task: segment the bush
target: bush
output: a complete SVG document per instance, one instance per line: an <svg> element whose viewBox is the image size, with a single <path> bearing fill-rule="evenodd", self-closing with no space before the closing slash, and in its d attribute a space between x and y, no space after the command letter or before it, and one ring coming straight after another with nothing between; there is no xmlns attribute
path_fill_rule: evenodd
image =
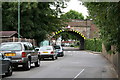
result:
<svg viewBox="0 0 120 80"><path fill-rule="evenodd" d="M107 52L111 51L111 44L110 43L106 41L107 42L104 42L105 47Z"/></svg>
<svg viewBox="0 0 120 80"><path fill-rule="evenodd" d="M102 50L102 40L98 39L94 39L96 38L92 39L86 39L85 42L85 49L88 50L96 51L101 52Z"/></svg>

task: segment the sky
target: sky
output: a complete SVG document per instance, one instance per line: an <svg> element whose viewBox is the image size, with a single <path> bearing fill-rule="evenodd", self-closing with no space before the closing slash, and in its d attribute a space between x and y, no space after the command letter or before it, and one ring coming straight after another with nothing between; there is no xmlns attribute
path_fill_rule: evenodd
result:
<svg viewBox="0 0 120 80"><path fill-rule="evenodd" d="M64 11L65 13L72 9L73 10L78 11L76 12L82 13L85 18L86 18L87 15L88 17L88 12L87 8L83 5L79 5L83 2L76 0L70 0L70 2L68 2L67 6L68 4L67 8L63 9L63 13Z"/></svg>

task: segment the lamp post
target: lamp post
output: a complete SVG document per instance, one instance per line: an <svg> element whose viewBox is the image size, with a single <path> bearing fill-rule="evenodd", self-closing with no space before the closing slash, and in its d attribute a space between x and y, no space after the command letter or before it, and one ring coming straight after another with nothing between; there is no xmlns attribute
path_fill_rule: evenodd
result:
<svg viewBox="0 0 120 80"><path fill-rule="evenodd" d="M18 0L18 42L20 39L20 0Z"/></svg>

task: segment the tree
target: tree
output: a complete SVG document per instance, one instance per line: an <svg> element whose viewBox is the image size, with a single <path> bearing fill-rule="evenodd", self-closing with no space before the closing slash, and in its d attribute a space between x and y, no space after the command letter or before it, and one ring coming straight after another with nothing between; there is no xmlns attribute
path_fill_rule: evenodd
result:
<svg viewBox="0 0 120 80"><path fill-rule="evenodd" d="M119 51L120 53L120 36L119 38L120 30L120 26L119 28L120 22L119 23L120 19L120 13L119 15L120 9L120 2L111 2L113 3L109 2L101 2L103 3L99 2L95 2L97 3L89 2L91 3L85 3L85 4L87 7L89 11L89 13L95 23L99 28L101 33L101 38L106 42L104 43L108 43L110 45L116 45L117 47L117 51Z"/></svg>
<svg viewBox="0 0 120 80"><path fill-rule="evenodd" d="M61 21L58 17L58 14L62 12L59 11L61 11L60 9L64 7L64 3L56 2L41 2L43 3L39 2L38 3L36 2L21 2L20 5L20 10L21 8L20 12L21 16L20 21L21 22L20 31L21 36L25 37L26 38L33 38L37 40L39 42L45 39L46 39L46 34L50 34L58 29L62 27L63 24L62 19ZM9 31L13 30L17 31L17 27L18 23L17 24L18 16L18 3L16 2L10 2L12 3L7 2L3 2L2 5L3 9L2 10L2 16L3 16L2 18L3 28L1 29ZM56 7L56 9L51 9L50 6L52 5Z"/></svg>
<svg viewBox="0 0 120 80"><path fill-rule="evenodd" d="M63 37L61 38L66 41L70 39L73 40L77 40L78 38L74 35L67 32L66 32L59 34Z"/></svg>
<svg viewBox="0 0 120 80"><path fill-rule="evenodd" d="M82 14L83 13L76 12L78 11L71 10L70 11L66 13L61 15L60 17L63 19L82 19L83 21L84 17Z"/></svg>

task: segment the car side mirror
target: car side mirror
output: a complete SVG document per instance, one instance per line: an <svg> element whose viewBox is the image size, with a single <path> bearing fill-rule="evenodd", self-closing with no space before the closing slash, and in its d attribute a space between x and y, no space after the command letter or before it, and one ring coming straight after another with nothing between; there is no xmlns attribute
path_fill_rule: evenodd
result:
<svg viewBox="0 0 120 80"><path fill-rule="evenodd" d="M39 49L34 49L37 51L39 51Z"/></svg>

